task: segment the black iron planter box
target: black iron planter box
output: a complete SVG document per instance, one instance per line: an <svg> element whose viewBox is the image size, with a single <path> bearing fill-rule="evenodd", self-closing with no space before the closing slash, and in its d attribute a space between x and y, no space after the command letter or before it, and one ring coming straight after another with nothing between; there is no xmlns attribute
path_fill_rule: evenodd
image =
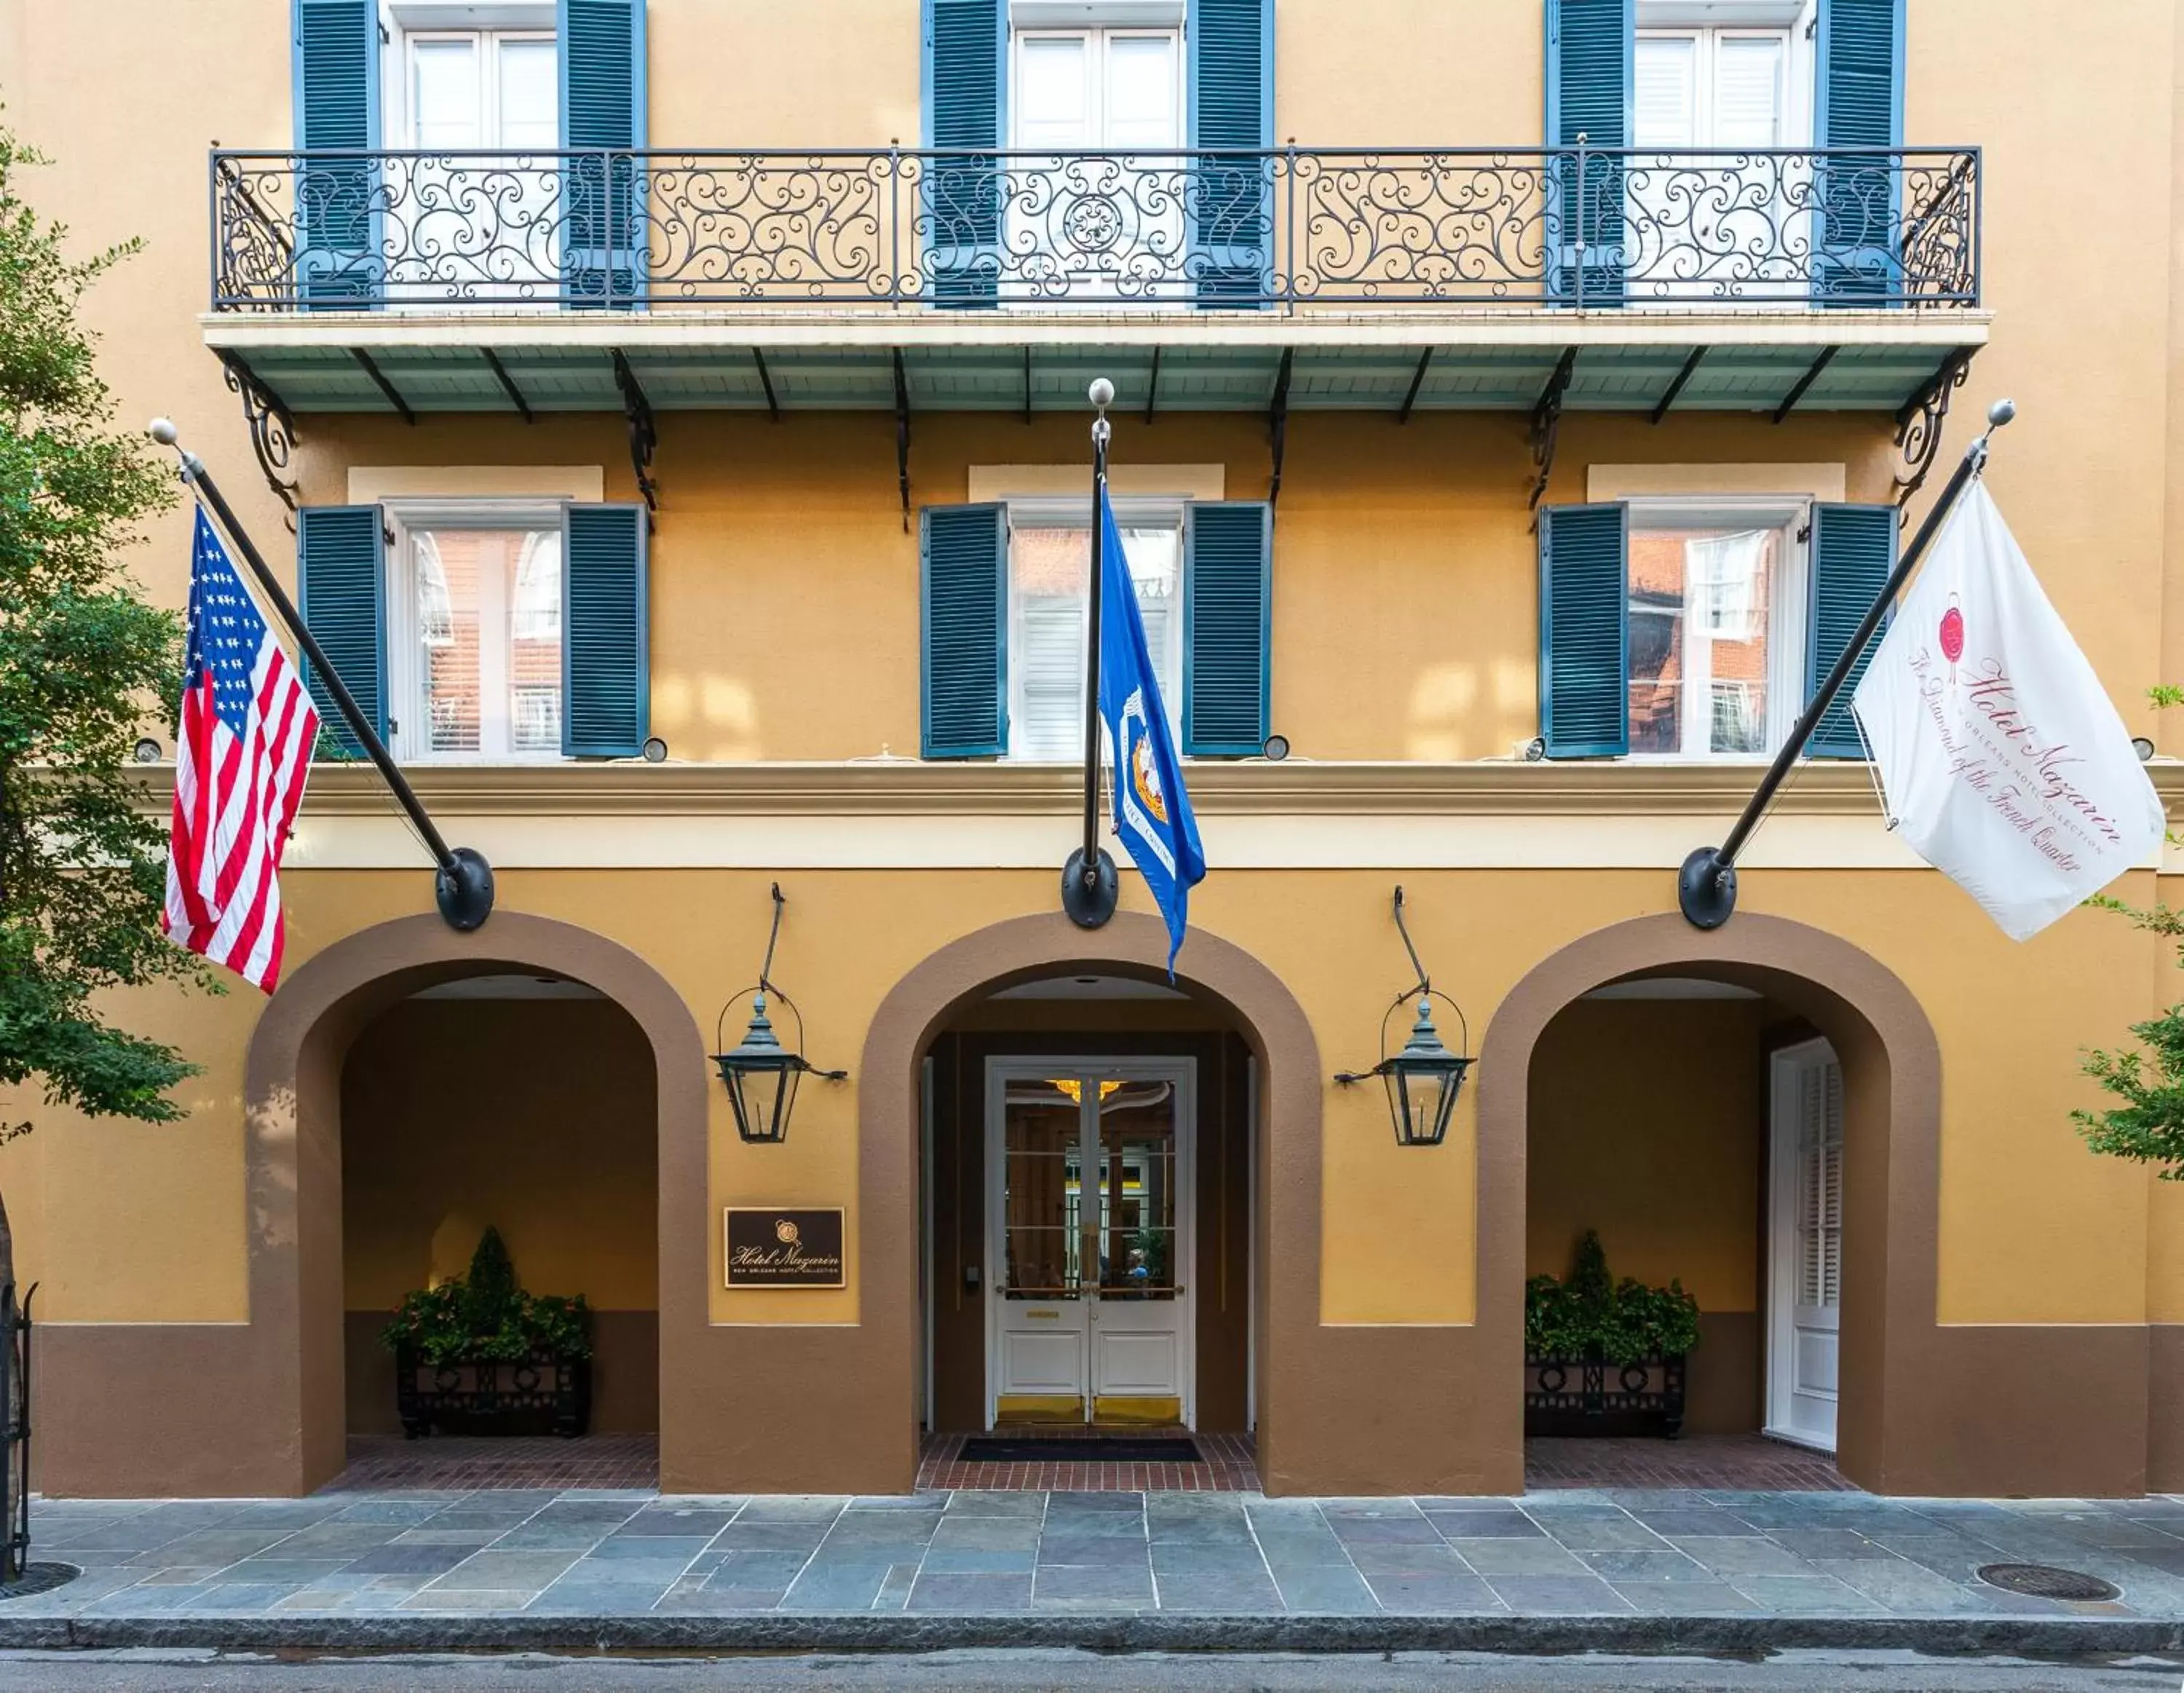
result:
<svg viewBox="0 0 2184 1693"><path fill-rule="evenodd" d="M396 1352L398 1411L405 1435L415 1439L433 1431L464 1434L516 1434L544 1432L572 1438L587 1433L591 1408L591 1360L538 1351L522 1360L461 1360L437 1365L426 1363L411 1350Z"/></svg>
<svg viewBox="0 0 2184 1693"><path fill-rule="evenodd" d="M1658 1433L1671 1440L1680 1434L1685 1413L1685 1356L1653 1356L1627 1366L1611 1363L1596 1349L1578 1360L1527 1356L1525 1368L1525 1434L1543 1436Z"/></svg>

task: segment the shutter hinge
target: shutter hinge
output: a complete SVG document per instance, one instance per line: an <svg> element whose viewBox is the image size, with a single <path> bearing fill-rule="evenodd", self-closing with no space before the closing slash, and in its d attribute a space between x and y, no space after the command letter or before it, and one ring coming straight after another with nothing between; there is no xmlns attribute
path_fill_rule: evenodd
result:
<svg viewBox="0 0 2184 1693"><path fill-rule="evenodd" d="M1817 11L1813 15L1808 18L1803 31L1803 39L1809 42L1815 39L1817 30Z"/></svg>
<svg viewBox="0 0 2184 1693"><path fill-rule="evenodd" d="M1804 544L1809 542L1811 537L1813 526L1809 517L1797 532L1795 538L1797 543Z"/></svg>
<svg viewBox="0 0 2184 1693"><path fill-rule="evenodd" d="M377 22L378 40L382 47L391 45L392 36L383 19Z"/></svg>

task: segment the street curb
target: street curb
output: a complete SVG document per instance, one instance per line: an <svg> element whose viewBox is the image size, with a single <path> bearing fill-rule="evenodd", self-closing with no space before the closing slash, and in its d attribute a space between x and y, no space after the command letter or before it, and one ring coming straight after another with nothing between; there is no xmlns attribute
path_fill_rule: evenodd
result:
<svg viewBox="0 0 2184 1693"><path fill-rule="evenodd" d="M1930 1654L2078 1657L2184 1651L2184 1618L1896 1617L1374 1616L895 1614L805 1612L802 1614L582 1616L411 1614L364 1617L181 1617L166 1614L109 1618L0 1616L0 1651L168 1649L345 1652L481 1651L639 1652L653 1651L899 1653L996 1648L1076 1649L1100 1653L1242 1651L1257 1652L1470 1651L1534 1654L1601 1652L1748 1654L1787 1650L1900 1650Z"/></svg>

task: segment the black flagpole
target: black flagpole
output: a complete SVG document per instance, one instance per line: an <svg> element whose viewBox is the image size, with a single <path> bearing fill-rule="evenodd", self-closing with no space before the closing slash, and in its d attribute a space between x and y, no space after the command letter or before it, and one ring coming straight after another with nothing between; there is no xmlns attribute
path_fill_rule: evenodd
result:
<svg viewBox="0 0 2184 1693"><path fill-rule="evenodd" d="M436 898L440 913L450 927L460 931L475 930L488 918L493 905L494 880L491 866L482 855L469 848L449 848L376 729L316 641L198 457L179 444L178 432L170 420L154 419L148 430L154 441L178 450L185 481L197 492L242 555L267 600L309 662L315 681L334 701L353 736L364 748L433 856L437 865Z"/></svg>
<svg viewBox="0 0 2184 1693"><path fill-rule="evenodd" d="M2014 402L2006 398L1997 401L1987 412L1988 431L1975 439L1810 702L1797 720L1721 847L1697 848L1684 860L1678 875L1678 899L1682 913L1693 926L1708 930L1722 926L1735 911L1737 888L1735 860L1819 721L1835 699L1910 575L1966 487L1984 468L1993 432L2015 416Z"/></svg>
<svg viewBox="0 0 2184 1693"><path fill-rule="evenodd" d="M1112 382L1103 376L1092 381L1088 397L1096 413L1091 429L1094 464L1089 582L1083 842L1065 863L1061 881L1063 911L1082 928L1103 927L1113 916L1118 901L1118 877L1114 861L1097 844L1100 727L1099 707L1104 560L1103 498L1106 492L1107 450L1112 432L1106 411L1116 396Z"/></svg>

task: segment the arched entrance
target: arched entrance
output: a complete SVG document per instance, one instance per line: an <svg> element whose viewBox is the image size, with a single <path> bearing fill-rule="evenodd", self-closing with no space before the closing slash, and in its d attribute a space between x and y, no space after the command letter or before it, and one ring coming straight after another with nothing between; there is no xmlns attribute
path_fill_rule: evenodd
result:
<svg viewBox="0 0 2184 1693"><path fill-rule="evenodd" d="M1590 934L1543 961L1505 999L1488 1030L1480 1060L1480 1326L1494 1330L1486 1352L1504 1361L1511 1384L1523 1379L1522 1312L1526 1261L1528 1133L1534 1110L1535 1060L1550 1032L1583 997L1612 983L1705 981L1741 989L1826 1043L1840 1067L1843 1147L1837 1453L1842 1473L1872 1491L1952 1491L1951 1479L1977 1469L1936 1426L1936 1401L1945 1390L1936 1315L1941 1058L1931 1027L1908 988L1877 961L1840 938L1787 920L1747 913L1716 932L1698 932L1672 915L1637 919ZM1507 1469L1520 1464L1521 1408L1513 1389L1500 1420Z"/></svg>
<svg viewBox="0 0 2184 1693"><path fill-rule="evenodd" d="M1213 1010L1247 1050L1257 1078L1257 1128L1245 1136L1252 1213L1240 1218L1257 1243L1258 1273L1245 1325L1252 1345L1247 1369L1256 1392L1261 1467L1269 1491L1309 1490L1310 1427L1321 1417L1314 1354L1318 1306L1321 1078L1312 1032L1291 994L1264 965L1230 943L1196 929L1179 961L1175 987L1201 1006ZM926 1107L926 1060L939 1040L965 1022L966 1011L1028 983L1074 979L1166 984L1167 931L1154 917L1123 912L1100 931L1085 932L1058 913L1004 921L950 944L909 972L886 997L873 1020L862 1063L861 1125L866 1163L864 1232L870 1253L872 1230L891 1218L903 1224L885 1244L908 1274L866 1278L866 1321L905 1339L890 1362L906 1390L900 1402L903 1437L915 1442L925 1373L916 1222L922 1211L921 1123ZM992 1385L981 1379L972 1411L956 1406L949 1415L986 1417ZM877 1148L893 1149L885 1169L874 1172L870 1162ZM960 1284L961 1270L950 1259L933 1269Z"/></svg>
<svg viewBox="0 0 2184 1693"><path fill-rule="evenodd" d="M682 1000L648 964L616 944L571 924L503 911L485 928L465 936L424 915L381 924L330 946L298 970L269 1003L252 1038L245 1069L252 1381L235 1384L236 1396L263 1425L240 1442L266 1456L260 1492L308 1492L342 1471L346 1429L342 1111L344 1064L359 1037L393 1009L439 984L503 974L543 976L582 985L610 1000L634 1023L651 1060L658 1125L659 1186L663 1197L704 1167L706 1121L703 1045ZM662 1203L658 1238L660 1354L668 1356L678 1323L687 1328L694 1299L702 1323L702 1282L687 1274L687 1223Z"/></svg>

